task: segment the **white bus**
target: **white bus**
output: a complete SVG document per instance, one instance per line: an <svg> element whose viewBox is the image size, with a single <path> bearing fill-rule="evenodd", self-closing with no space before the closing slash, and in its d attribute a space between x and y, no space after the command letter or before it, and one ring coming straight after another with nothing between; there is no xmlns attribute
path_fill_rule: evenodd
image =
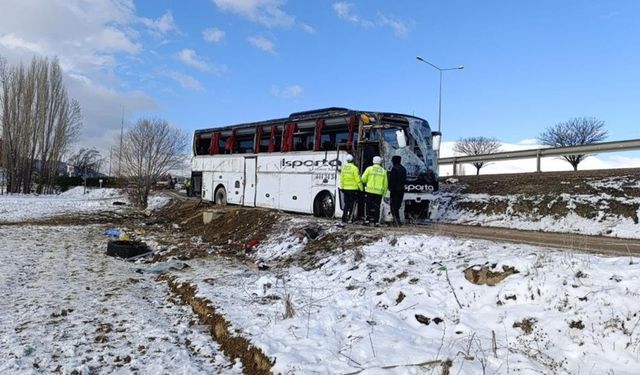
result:
<svg viewBox="0 0 640 375"><path fill-rule="evenodd" d="M321 217L339 217L342 212L342 200L339 193L339 169L349 152L362 172L372 163L373 155L383 156L385 168L390 169L392 156L400 155L407 172L404 200L404 212L407 217L423 219L432 218L435 213L435 193L438 189L437 176L437 150L432 145L439 145L440 134L431 130L427 121L410 115L352 110L344 108L328 108L294 113L288 117L258 122L198 130L194 133L192 167L192 190L206 200L222 205L229 204L263 207L310 214ZM391 220L388 204L384 202L382 208L383 220Z"/></svg>

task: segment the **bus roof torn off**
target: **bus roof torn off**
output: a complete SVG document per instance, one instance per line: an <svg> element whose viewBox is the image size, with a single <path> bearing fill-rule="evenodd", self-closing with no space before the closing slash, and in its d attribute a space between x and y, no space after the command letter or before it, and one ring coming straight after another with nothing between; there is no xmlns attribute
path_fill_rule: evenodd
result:
<svg viewBox="0 0 640 375"><path fill-rule="evenodd" d="M371 164L374 156L383 156L383 167L390 169L392 156L400 155L408 175L405 191L404 211L406 216L420 219L431 218L435 212L433 206L438 188L437 179L437 150L434 145L439 133L432 132L427 121L414 116L396 113L352 110L338 107L293 113L287 117L255 122L196 130L193 138L192 188L205 199L218 203L265 207L332 217L342 214L339 190L339 169L349 153L362 173ZM388 208L383 206L383 218L390 217Z"/></svg>

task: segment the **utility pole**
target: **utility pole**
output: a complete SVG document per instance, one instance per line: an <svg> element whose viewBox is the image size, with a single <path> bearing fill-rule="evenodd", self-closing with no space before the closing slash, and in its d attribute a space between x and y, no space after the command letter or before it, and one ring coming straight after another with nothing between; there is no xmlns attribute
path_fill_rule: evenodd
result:
<svg viewBox="0 0 640 375"><path fill-rule="evenodd" d="M121 174L121 158L123 139L124 117L124 109L123 107L122 113L121 124L120 143L118 153L118 178Z"/></svg>

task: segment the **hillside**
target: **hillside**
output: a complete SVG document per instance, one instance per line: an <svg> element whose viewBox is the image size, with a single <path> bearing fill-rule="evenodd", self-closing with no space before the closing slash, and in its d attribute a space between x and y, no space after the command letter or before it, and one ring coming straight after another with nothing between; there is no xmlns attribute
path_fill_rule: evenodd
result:
<svg viewBox="0 0 640 375"><path fill-rule="evenodd" d="M564 232L630 238L640 238L640 169L607 170L568 172L553 172L452 177L444 179L441 183L441 202L439 210L441 222L558 232Z"/></svg>

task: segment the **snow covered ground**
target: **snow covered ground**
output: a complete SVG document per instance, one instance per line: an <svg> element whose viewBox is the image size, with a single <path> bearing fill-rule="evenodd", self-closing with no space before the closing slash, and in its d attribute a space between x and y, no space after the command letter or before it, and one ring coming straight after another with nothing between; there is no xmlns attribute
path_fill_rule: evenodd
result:
<svg viewBox="0 0 640 375"><path fill-rule="evenodd" d="M58 195L0 195L0 222L21 221L33 219L37 219L64 214L76 214L81 213L85 214L95 212L114 209L113 202L118 201L129 202L121 194L118 189L96 189L88 190L86 195L82 187L76 187Z"/></svg>
<svg viewBox="0 0 640 375"><path fill-rule="evenodd" d="M492 196L485 194L468 194L463 197L457 197L456 201L461 203L488 204L503 204L508 207L505 213L483 213L452 209L444 206L438 219L442 222L466 225L478 225L490 227L496 227L551 232L570 233L640 239L640 225L629 217L609 216L603 215L609 207L603 206L599 212L600 216L592 219L586 218L570 211L566 216L553 217L532 211L525 213L514 213L511 208L527 199L524 195ZM566 205L570 210L578 205L598 205L600 197L560 194L556 200ZM640 198L621 199L619 203L627 205L640 204ZM636 214L640 217L640 208Z"/></svg>
<svg viewBox="0 0 640 375"><path fill-rule="evenodd" d="M0 223L38 219L67 214L87 214L99 212L123 210L121 206L114 206L113 203L117 201L129 204L128 200L119 189L104 188L100 189L88 189L86 195L83 187L76 187L58 195L0 195ZM149 208L153 209L161 206L169 200L162 196L150 196L149 201Z"/></svg>
<svg viewBox="0 0 640 375"><path fill-rule="evenodd" d="M636 374L640 373L640 306L637 302L640 295L640 266L636 258L611 258L561 252L535 247L423 235L389 236L375 243L327 257L321 267L306 271L295 266L262 271L214 259L192 260L192 268L179 275L180 280L198 285L199 295L213 301L237 328L275 360L274 373L317 374L333 373L398 374L442 373L442 361L451 360L451 374ZM289 232L260 245L255 257L269 263L305 251L303 242ZM464 277L466 269L470 277L484 265L496 273L513 266L517 272L492 286L474 284Z"/></svg>
<svg viewBox="0 0 640 375"><path fill-rule="evenodd" d="M215 256L187 261L189 268L171 272L180 280L197 285L198 295L211 301L233 326L229 330L244 336L276 361L272 372L290 374L439 374L450 365L450 374L640 374L640 259L629 257L606 257L557 251L538 247L427 235L392 235L380 229L381 239L367 245L354 245L361 237L317 251L327 252L315 268L304 269L283 260L310 252L313 241L298 235L294 229L310 221L303 215L283 224L249 256L272 267L264 272L231 259ZM154 273L135 273L136 268L159 269L163 265L138 265L103 256L106 243L101 226L59 227L0 225L0 338L0 373L70 372L91 373L240 373L242 368L224 357L206 329L197 325L189 309L170 301L165 283L154 280ZM14 196L0 197L0 221L12 221L56 214L120 209L111 202L122 197L102 190L86 195L71 193L55 197Z"/></svg>
<svg viewBox="0 0 640 375"><path fill-rule="evenodd" d="M637 220L640 215L640 197L614 196L605 192L594 195L561 193L549 200L549 196L526 194L496 195L482 194L465 194L455 192L442 194L437 218L441 222L466 225L476 225L537 231L581 234L640 239L640 225ZM594 189L611 189L621 191L624 183L626 188L640 189L640 185L636 180L635 185L629 185L626 178L612 178L588 182ZM635 212L624 216L612 214L612 206L634 208ZM577 214L578 207L586 207L592 217ZM567 213L563 214L548 212L554 205ZM460 205L472 205L478 209L460 209ZM452 178L448 180L455 184L457 180Z"/></svg>
<svg viewBox="0 0 640 375"><path fill-rule="evenodd" d="M135 273L137 265L103 255L107 241L102 235L104 229L98 226L76 227L12 226L0 226L0 296L0 374L43 373L114 374L184 374L241 373L241 369L221 356L217 343L212 341L207 328L192 324L195 319L189 308L169 302L165 283L155 281L152 276ZM41 197L50 202L62 202L58 199L53 200Z"/></svg>

